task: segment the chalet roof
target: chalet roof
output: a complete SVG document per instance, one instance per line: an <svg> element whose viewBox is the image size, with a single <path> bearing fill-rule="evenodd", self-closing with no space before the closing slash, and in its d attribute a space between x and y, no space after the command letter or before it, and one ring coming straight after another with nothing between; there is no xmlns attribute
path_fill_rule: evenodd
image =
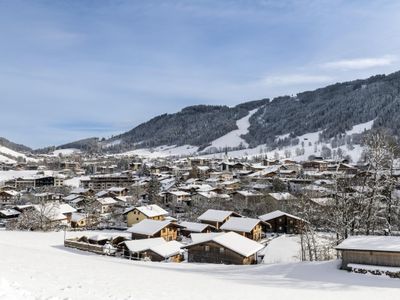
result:
<svg viewBox="0 0 400 300"><path fill-rule="evenodd" d="M43 205L34 205L35 210L51 221L61 221L66 219L66 216L60 211L56 205L50 204L47 204Z"/></svg>
<svg viewBox="0 0 400 300"><path fill-rule="evenodd" d="M264 245L242 236L234 232L226 232L228 233L207 234L203 234L202 238L193 243L188 245L183 248L188 248L192 246L206 242L214 242L241 255L245 257L249 257L264 248Z"/></svg>
<svg viewBox="0 0 400 300"><path fill-rule="evenodd" d="M127 231L133 233L151 236L162 230L164 228L173 223L167 220L161 221L149 219L146 219L130 227Z"/></svg>
<svg viewBox="0 0 400 300"><path fill-rule="evenodd" d="M76 188L72 190L71 193L72 194L81 194L86 193L92 190L90 189L80 188Z"/></svg>
<svg viewBox="0 0 400 300"><path fill-rule="evenodd" d="M123 187L112 187L108 189L108 191L113 192L121 192L127 190L127 188Z"/></svg>
<svg viewBox="0 0 400 300"><path fill-rule="evenodd" d="M291 218L300 220L305 221L305 220L296 216L283 212L279 210L277 210L272 212L259 216L259 219L265 222L269 222L268 221L285 215L286 216L291 217Z"/></svg>
<svg viewBox="0 0 400 300"><path fill-rule="evenodd" d="M246 197L253 196L262 196L263 194L256 192L245 190L241 190L236 192L241 195Z"/></svg>
<svg viewBox="0 0 400 300"><path fill-rule="evenodd" d="M269 193L268 195L279 201L286 200L294 200L297 198L291 194L287 192L281 192L279 193Z"/></svg>
<svg viewBox="0 0 400 300"><path fill-rule="evenodd" d="M191 233L190 236L192 240L192 243L195 244L202 243L202 242L211 240L212 238L222 234L224 234L224 232L212 232L210 233Z"/></svg>
<svg viewBox="0 0 400 300"><path fill-rule="evenodd" d="M97 201L102 205L112 205L118 202L114 199L110 197L106 197L104 198L97 198L96 201Z"/></svg>
<svg viewBox="0 0 400 300"><path fill-rule="evenodd" d="M161 238L154 238L144 239L125 241L123 242L129 250L130 251L134 253L142 252L151 248L159 245L164 244L167 242L163 238L159 237Z"/></svg>
<svg viewBox="0 0 400 300"><path fill-rule="evenodd" d="M167 193L177 196L190 196L190 193L189 193L182 191L170 191Z"/></svg>
<svg viewBox="0 0 400 300"><path fill-rule="evenodd" d="M2 215L6 217L17 216L22 213L14 209L3 209L5 210L0 210L0 215Z"/></svg>
<svg viewBox="0 0 400 300"><path fill-rule="evenodd" d="M82 197L78 194L71 194L63 198L65 201L71 201L80 197Z"/></svg>
<svg viewBox="0 0 400 300"><path fill-rule="evenodd" d="M334 248L338 250L352 250L371 251L394 252L400 252L400 237L396 236L354 236L348 238Z"/></svg>
<svg viewBox="0 0 400 300"><path fill-rule="evenodd" d="M97 197L102 197L110 194L110 191L100 191L94 195Z"/></svg>
<svg viewBox="0 0 400 300"><path fill-rule="evenodd" d="M238 214L232 211L217 210L211 209L209 209L197 218L199 219L197 220L206 221L221 222L233 214L238 216Z"/></svg>
<svg viewBox="0 0 400 300"><path fill-rule="evenodd" d="M202 223L190 222L185 221L178 224L180 224L186 230L192 232L196 232L200 233L201 232L211 225Z"/></svg>
<svg viewBox="0 0 400 300"><path fill-rule="evenodd" d="M0 191L2 193L8 194L8 195L13 197L18 195L21 194L17 191L13 190L4 190Z"/></svg>
<svg viewBox="0 0 400 300"><path fill-rule="evenodd" d="M260 219L251 218L247 218L243 217L244 218L236 217L231 217L230 219L223 224L220 228L221 230L228 231L230 231L251 232L254 228L254 227L258 225L261 221Z"/></svg>
<svg viewBox="0 0 400 300"><path fill-rule="evenodd" d="M181 253L182 250L181 249L183 246L184 245L176 241L170 241L165 243L159 244L150 248L150 250L165 258L167 258Z"/></svg>
<svg viewBox="0 0 400 300"><path fill-rule="evenodd" d="M148 205L137 207L136 208L136 209L148 217L152 217L163 216L168 215L168 212L159 206L155 204L150 204L152 205Z"/></svg>
<svg viewBox="0 0 400 300"><path fill-rule="evenodd" d="M231 197L227 194L221 194L211 191L207 192L198 192L198 194L204 197L209 199L214 198L228 199Z"/></svg>
<svg viewBox="0 0 400 300"><path fill-rule="evenodd" d="M63 214L69 213L73 213L76 212L76 209L71 206L67 204L59 204L59 211Z"/></svg>
<svg viewBox="0 0 400 300"><path fill-rule="evenodd" d="M86 218L86 215L82 213L72 213L71 218L71 222L78 222Z"/></svg>

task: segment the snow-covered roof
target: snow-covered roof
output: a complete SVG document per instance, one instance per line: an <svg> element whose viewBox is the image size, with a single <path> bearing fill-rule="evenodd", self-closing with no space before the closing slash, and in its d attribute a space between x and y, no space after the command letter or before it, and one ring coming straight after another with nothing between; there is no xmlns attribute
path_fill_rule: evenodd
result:
<svg viewBox="0 0 400 300"><path fill-rule="evenodd" d="M210 241L214 242L239 254L245 257L249 257L264 248L264 245L242 236L234 232L228 232L226 233L216 233L204 234L198 239L191 244L185 247L190 247L197 244Z"/></svg>
<svg viewBox="0 0 400 300"><path fill-rule="evenodd" d="M158 237L160 238L152 238L146 239L132 240L123 242L131 252L135 253L144 251L156 246L163 244L167 242L163 239L165 238Z"/></svg>
<svg viewBox="0 0 400 300"><path fill-rule="evenodd" d="M263 194L256 192L245 190L241 190L236 192L241 195L246 197L253 196L262 196Z"/></svg>
<svg viewBox="0 0 400 300"><path fill-rule="evenodd" d="M269 193L270 196L279 201L286 200L293 200L297 198L293 196L293 195L287 192L282 192L278 193Z"/></svg>
<svg viewBox="0 0 400 300"><path fill-rule="evenodd" d="M97 198L96 200L102 205L112 205L118 202L114 199L110 197L106 197L104 198Z"/></svg>
<svg viewBox="0 0 400 300"><path fill-rule="evenodd" d="M335 248L339 250L351 250L374 251L400 252L400 237L396 236L354 236L348 238L341 243L337 246Z"/></svg>
<svg viewBox="0 0 400 300"><path fill-rule="evenodd" d="M70 213L72 213L76 212L76 209L71 206L67 204L59 204L59 211L63 214Z"/></svg>
<svg viewBox="0 0 400 300"><path fill-rule="evenodd" d="M296 216L283 212L279 210L277 210L272 212L259 216L259 219L263 221L268 222L268 221L285 215L292 218L304 221L304 220Z"/></svg>
<svg viewBox="0 0 400 300"><path fill-rule="evenodd" d="M165 243L159 244L150 248L150 250L165 258L167 258L175 255L180 254L183 244L180 243L176 241L170 241Z"/></svg>
<svg viewBox="0 0 400 300"><path fill-rule="evenodd" d="M190 193L189 193L182 191L170 191L167 193L177 196L190 196Z"/></svg>
<svg viewBox="0 0 400 300"><path fill-rule="evenodd" d="M171 222L166 220L162 221L155 220L149 219L145 219L140 222L130 227L127 231L133 233L145 235L153 235L161 230L170 224L171 224Z"/></svg>
<svg viewBox="0 0 400 300"><path fill-rule="evenodd" d="M150 204L152 205L148 205L137 207L136 208L136 209L148 217L154 217L159 216L168 215L168 212L159 206L155 204Z"/></svg>
<svg viewBox="0 0 400 300"><path fill-rule="evenodd" d="M75 199L80 197L80 195L78 194L71 194L63 198L65 201L71 201Z"/></svg>
<svg viewBox="0 0 400 300"><path fill-rule="evenodd" d="M234 213L233 211L216 210L212 209L208 209L208 210L198 217L198 220L206 221L221 222L223 221Z"/></svg>
<svg viewBox="0 0 400 300"><path fill-rule="evenodd" d="M127 188L123 187L112 187L108 189L108 191L113 192L121 192L125 190L127 190Z"/></svg>
<svg viewBox="0 0 400 300"><path fill-rule="evenodd" d="M1 192L9 195L13 197L16 196L18 196L20 193L18 191L12 190L3 190L5 191L1 191Z"/></svg>
<svg viewBox="0 0 400 300"><path fill-rule="evenodd" d="M71 222L78 222L86 218L86 215L82 213L72 213L71 218Z"/></svg>
<svg viewBox="0 0 400 300"><path fill-rule="evenodd" d="M251 218L231 217L230 219L223 224L220 228L222 230L226 231L230 231L251 232L257 224L258 225L261 221L262 220Z"/></svg>
<svg viewBox="0 0 400 300"><path fill-rule="evenodd" d="M16 216L22 213L14 209L3 209L5 210L0 210L0 214L7 217L14 216Z"/></svg>
<svg viewBox="0 0 400 300"><path fill-rule="evenodd" d="M219 235L224 234L223 232L212 232L210 233L191 233L190 236L192 240L192 243L195 244L201 243L205 241L208 241L215 237Z"/></svg>
<svg viewBox="0 0 400 300"><path fill-rule="evenodd" d="M72 194L77 194L88 193L86 192L90 191L90 189L80 188L76 188L72 190L71 193Z"/></svg>
<svg viewBox="0 0 400 300"><path fill-rule="evenodd" d="M204 197L209 199L216 198L224 199L228 199L231 197L227 194L221 194L211 191L207 192L198 192L198 194Z"/></svg>
<svg viewBox="0 0 400 300"><path fill-rule="evenodd" d="M201 232L209 226L211 226L210 225L202 223L190 222L185 221L178 224L182 226L183 226L185 230L192 232Z"/></svg>

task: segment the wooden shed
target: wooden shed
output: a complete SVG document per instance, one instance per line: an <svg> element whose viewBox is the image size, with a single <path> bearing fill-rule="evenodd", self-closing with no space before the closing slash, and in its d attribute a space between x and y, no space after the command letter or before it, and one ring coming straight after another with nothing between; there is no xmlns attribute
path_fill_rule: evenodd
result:
<svg viewBox="0 0 400 300"><path fill-rule="evenodd" d="M352 264L363 265L383 266L390 267L400 267L400 237L394 236L353 236L345 240L334 248L341 252L342 263L340 268L348 270L352 269Z"/></svg>

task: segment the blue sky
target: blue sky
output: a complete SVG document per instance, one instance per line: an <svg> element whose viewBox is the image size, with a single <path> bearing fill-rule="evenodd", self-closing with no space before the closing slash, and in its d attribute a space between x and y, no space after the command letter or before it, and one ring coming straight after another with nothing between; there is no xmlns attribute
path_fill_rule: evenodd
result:
<svg viewBox="0 0 400 300"><path fill-rule="evenodd" d="M244 101L289 94L324 86L332 83L400 70L400 1L282 1L254 0L144 1L102 0L94 1L42 1L0 0L0 136L33 147L55 145L91 136L107 137L129 129L158 114L175 112L188 105L201 104L223 104L231 106Z"/></svg>

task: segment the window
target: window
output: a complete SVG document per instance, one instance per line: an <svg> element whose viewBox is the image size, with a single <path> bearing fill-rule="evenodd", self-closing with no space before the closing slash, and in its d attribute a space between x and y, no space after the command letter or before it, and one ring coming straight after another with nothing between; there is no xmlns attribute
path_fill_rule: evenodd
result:
<svg viewBox="0 0 400 300"><path fill-rule="evenodd" d="M140 218L136 218L137 222L139 219Z"/></svg>
<svg viewBox="0 0 400 300"><path fill-rule="evenodd" d="M205 251L208 252L209 252L210 248L207 244L205 247Z"/></svg>
<svg viewBox="0 0 400 300"><path fill-rule="evenodd" d="M222 255L224 253L224 249L225 248L221 247L220 246L219 251Z"/></svg>

